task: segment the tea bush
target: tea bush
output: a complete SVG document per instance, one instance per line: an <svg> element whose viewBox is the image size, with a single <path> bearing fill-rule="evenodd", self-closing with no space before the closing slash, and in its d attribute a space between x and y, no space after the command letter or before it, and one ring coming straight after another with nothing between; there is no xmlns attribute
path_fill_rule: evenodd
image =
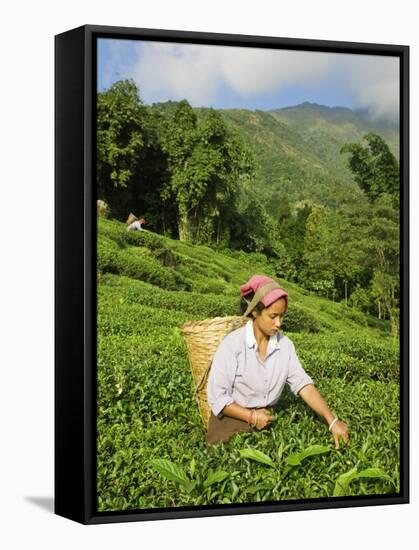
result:
<svg viewBox="0 0 419 550"><path fill-rule="evenodd" d="M127 237L128 233L125 224L120 223L110 219L98 218L97 223L97 228L98 238L101 239L105 237L108 239L112 240L120 246L125 246L127 243Z"/></svg>
<svg viewBox="0 0 419 550"><path fill-rule="evenodd" d="M236 434L229 443L206 450L205 432L193 394L193 383L185 345L180 328L187 321L239 313L238 286L256 272L270 274L263 255L223 254L202 246L197 247L147 232L127 232L124 224L101 218L98 225L98 269L101 274L97 290L97 503L99 511L125 510L318 498L333 498L333 494L356 495L392 494L399 491L399 341L388 335L388 322L370 330L367 316L353 315L349 308L305 293L294 284L280 281L290 295L289 314L283 328L295 345L299 358L334 411L350 428L350 443L335 451L328 428L301 400L286 388L275 410L275 421L269 429L259 432ZM173 255L174 265L167 266L162 259L162 249Z"/></svg>
<svg viewBox="0 0 419 550"><path fill-rule="evenodd" d="M146 283L125 278L116 278L110 289L105 290L107 296L114 296L117 300L122 299L128 304L139 304L161 309L176 310L180 312L188 313L191 319L201 319L219 316L234 315L239 314L239 301L238 297L212 295L208 293L202 294L196 292L176 291L165 290ZM110 275L103 279L104 285L110 281L112 276Z"/></svg>
<svg viewBox="0 0 419 550"><path fill-rule="evenodd" d="M147 231L135 231L131 230L126 232L126 240L129 244L139 246L144 246L152 250L156 250L161 248L165 246L165 238L161 237L154 233Z"/></svg>
<svg viewBox="0 0 419 550"><path fill-rule="evenodd" d="M122 249L118 249L114 241L106 240L100 238L98 244L98 269L102 272L120 274L132 278L148 282L159 287L170 289L189 288L190 286L186 280L181 275L171 268L164 268L159 261L147 253L147 249L141 249L137 247L129 247Z"/></svg>
<svg viewBox="0 0 419 550"><path fill-rule="evenodd" d="M283 325L283 330L293 332L319 332L321 326L317 319L312 315L306 311L297 306L292 306L289 310L285 318Z"/></svg>
<svg viewBox="0 0 419 550"><path fill-rule="evenodd" d="M375 380L399 382L399 345L393 339L381 337L379 341L354 333L347 333L341 332L328 335L321 334L306 340L299 335L293 335L292 338L299 352L299 357L307 371L316 379L326 377L331 375L338 376L345 380L352 380L364 377Z"/></svg>
<svg viewBox="0 0 419 550"><path fill-rule="evenodd" d="M119 247L117 243L113 240L103 235L101 235L98 241L97 246L97 269L102 272L117 272L115 265L115 259L119 253Z"/></svg>

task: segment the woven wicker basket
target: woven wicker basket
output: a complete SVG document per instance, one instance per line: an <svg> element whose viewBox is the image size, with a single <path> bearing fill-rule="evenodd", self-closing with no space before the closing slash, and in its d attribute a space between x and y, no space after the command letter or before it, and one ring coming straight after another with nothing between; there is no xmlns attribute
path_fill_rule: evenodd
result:
<svg viewBox="0 0 419 550"><path fill-rule="evenodd" d="M244 325L249 320L242 316L230 316L228 317L218 317L196 322L189 322L182 326L181 330L185 338L188 352L189 361L191 368L195 386L195 396L198 402L200 412L205 428L207 428L210 415L210 408L208 404L206 391L208 376L213 357L219 345L226 334Z"/></svg>
<svg viewBox="0 0 419 550"><path fill-rule="evenodd" d="M126 221L126 224L129 225L138 219L133 213L130 213Z"/></svg>

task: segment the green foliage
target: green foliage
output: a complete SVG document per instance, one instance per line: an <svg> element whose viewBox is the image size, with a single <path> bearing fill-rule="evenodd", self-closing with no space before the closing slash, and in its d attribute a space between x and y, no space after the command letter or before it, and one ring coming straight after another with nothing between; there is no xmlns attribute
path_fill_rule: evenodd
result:
<svg viewBox="0 0 419 550"><path fill-rule="evenodd" d="M311 314L298 306L294 306L288 311L283 324L283 329L287 331L294 332L319 332L321 325L317 319Z"/></svg>
<svg viewBox="0 0 419 550"><path fill-rule="evenodd" d="M285 479L293 468L301 465L301 464L306 458L327 453L331 451L330 447L319 445L311 445L302 451L289 455L285 460L285 467L281 463L283 452L283 444L278 449L277 456L279 461L275 462L269 456L262 452L255 449L249 448L241 449L239 453L241 457L261 463L270 467L276 470L277 481L278 485L284 483ZM269 488L269 485L257 485L254 489L255 493L260 490Z"/></svg>
<svg viewBox="0 0 419 550"><path fill-rule="evenodd" d="M140 98L138 89L131 79L114 83L108 90L98 94L97 101L97 186L99 193L110 204L113 212L122 213L132 192L133 181L138 165L141 160L146 141L145 128L145 121L146 111ZM119 192L122 188L126 193Z"/></svg>
<svg viewBox="0 0 419 550"><path fill-rule="evenodd" d="M269 456L262 452L255 449L246 448L239 451L241 457L253 460L271 467L276 468L275 464Z"/></svg>
<svg viewBox="0 0 419 550"><path fill-rule="evenodd" d="M119 245L115 241L104 235L100 237L97 243L97 269L102 272L111 272L114 270L115 260L116 256L118 255L120 250Z"/></svg>
<svg viewBox="0 0 419 550"><path fill-rule="evenodd" d="M100 271L124 275L131 278L141 280L163 288L171 289L175 289L182 286L183 280L181 276L172 270L164 268L159 261L148 254L147 250L143 250L137 247L128 247L123 249L119 249L109 245L109 241L103 241L100 239L98 245L99 260L98 261L98 268Z"/></svg>
<svg viewBox="0 0 419 550"><path fill-rule="evenodd" d="M399 485L399 341L384 331L367 328L368 317L358 311L356 320L350 317L355 310L312 295L292 283L280 281L290 296L289 322L296 316L292 334L289 325L283 327L294 343L300 360L334 411L349 425L350 443L339 450L332 449L329 431L302 401L286 389L275 410L275 420L269 430L235 435L230 442L207 451L204 432L193 392L193 385L185 343L179 328L187 321L238 313L238 287L255 272L273 274L265 254L225 253L152 234L129 233L123 223L100 219L98 226L98 269L102 270L98 285L97 408L97 479L98 509L102 511L257 502L265 501L331 497L341 474L355 468L360 473L379 467L388 477L360 477L345 486L344 494L370 495L397 492ZM158 258L162 249L168 249L175 259L175 267L165 266ZM183 289L172 277L187 276L191 290ZM318 322L319 331L299 330L311 320ZM115 266L141 276L143 280L114 272ZM221 293L204 291L206 285L223 288ZM150 267L150 273L136 264L145 258L143 265ZM322 448L328 449L327 453L315 454Z"/></svg>
<svg viewBox="0 0 419 550"><path fill-rule="evenodd" d="M135 305L147 306L155 309L168 310L185 313L197 318L209 318L217 316L237 315L239 303L237 297L230 297L213 294L183 291L170 291L142 282L118 277L115 282L108 274L102 281L106 286L104 290L99 289L99 296L109 304L109 311L112 315L112 309L120 299L125 307ZM108 285L112 285L110 289Z"/></svg>
<svg viewBox="0 0 419 550"><path fill-rule="evenodd" d="M333 494L334 498L335 497L345 496L349 494L349 485L352 481L356 479L367 478L380 478L388 480L392 480L382 469L378 468L368 468L358 473L356 467L347 472L340 475L336 482L335 488Z"/></svg>
<svg viewBox="0 0 419 550"><path fill-rule="evenodd" d="M380 124L372 121L358 112L342 107L336 107L332 108L314 103L306 102L296 106L275 110L270 112L278 121L284 123L293 130L316 157L321 160L336 177L347 185L353 183L353 177L347 166L346 160L338 153L345 143L359 141L367 133L372 131L381 135L389 145L394 155L398 155L399 141L399 136L394 124Z"/></svg>
<svg viewBox="0 0 419 550"><path fill-rule="evenodd" d="M276 257L284 257L284 250L283 246L280 242L279 227L273 218L267 211L263 204L262 200L257 197L254 192L254 182L243 183L237 203L237 213L231 224L230 232L231 246L236 249L239 248L247 252L254 252Z"/></svg>
<svg viewBox="0 0 419 550"><path fill-rule="evenodd" d="M398 341L394 342L391 338L382 338L377 341L375 338L367 337L355 332L341 332L333 334L320 334L311 336L309 346L306 345L302 335L294 334L292 338L298 350L299 357L305 368L316 381L326 378L332 375L337 376L348 383L365 378L374 380L398 382L400 371Z"/></svg>
<svg viewBox="0 0 419 550"><path fill-rule="evenodd" d="M341 153L349 153L348 163L351 170L353 172L355 181L366 194L371 201L375 201L382 193L387 193L393 196L398 205L400 194L400 171L398 161L391 152L388 146L382 137L371 132L363 136L366 146L356 143L349 143L344 145L341 150Z"/></svg>
<svg viewBox="0 0 419 550"><path fill-rule="evenodd" d="M125 239L127 243L137 246L141 246L149 248L151 250L155 250L160 249L164 247L165 239L154 233L144 230L142 231L128 231L126 234Z"/></svg>
<svg viewBox="0 0 419 550"><path fill-rule="evenodd" d="M150 465L159 473L166 478L177 483L189 493L193 488L193 484L188 478L185 472L180 467L166 459L155 459L150 461Z"/></svg>
<svg viewBox="0 0 419 550"><path fill-rule="evenodd" d="M309 457L318 455L330 452L331 448L329 447L318 445L311 445L299 453L295 453L290 455L286 458L286 463L290 466L297 466L301 464L303 460Z"/></svg>
<svg viewBox="0 0 419 550"><path fill-rule="evenodd" d="M371 312L373 308L373 302L371 292L367 289L361 288L358 284L356 289L352 292L348 301L348 305L352 306L366 313Z"/></svg>
<svg viewBox="0 0 419 550"><path fill-rule="evenodd" d="M129 210L148 218L154 232L127 232L124 224L100 218L98 229L97 469L98 507L100 511L248 502L391 493L399 489L399 458L400 446L398 304L399 296L398 165L381 138L370 134L367 147L349 145L343 149L352 154L353 175L342 169L343 158L334 153L343 142L356 141L366 127L355 126L351 113L305 106L270 114L259 111L192 109L186 101L144 106L134 82L123 81L98 94L98 192L110 205L112 214L124 220ZM195 399L186 348L179 328L187 321L238 313L238 287L255 272L281 278L290 296L290 310L283 327L295 344L301 362L331 406L349 424L351 443L338 451L330 448L330 433L291 391L285 391L275 411L275 421L268 431L236 434L229 443L208 451ZM351 307L319 297L345 300ZM184 237L183 243L166 237Z"/></svg>
<svg viewBox="0 0 419 550"><path fill-rule="evenodd" d="M193 493L200 494L207 489L216 484L220 483L230 476L229 472L218 470L214 471L210 469L206 477L203 481L199 478L195 481L190 480L183 469L169 460L161 459L155 459L150 462L151 467L155 469L159 474L165 478L178 484L184 490L188 493ZM193 477L195 472L191 472L191 476Z"/></svg>
<svg viewBox="0 0 419 550"><path fill-rule="evenodd" d="M221 115L213 109L205 109L198 118L187 101L183 100L172 110L166 113L161 134L162 149L167 153L170 177L163 187L161 195L163 200L172 202L176 207L178 214L180 240L195 242L219 241L229 216L234 208L235 195L238 181L252 171L252 165L242 143L237 135L228 130Z"/></svg>
<svg viewBox="0 0 419 550"><path fill-rule="evenodd" d="M221 470L215 471L210 470L203 484L203 487L206 488L210 487L210 486L225 480L230 474L227 472Z"/></svg>
<svg viewBox="0 0 419 550"><path fill-rule="evenodd" d="M315 200L336 202L343 194L342 185L338 182L341 178L330 170L329 165L325 164L314 152L312 147L307 145L301 135L292 128L289 124L285 124L270 113L257 110L253 112L241 108L221 111L228 125L239 132L252 152L256 162L255 170L259 197L263 197L263 203L268 207L276 192L281 194L282 198L286 196L294 203L310 196Z"/></svg>

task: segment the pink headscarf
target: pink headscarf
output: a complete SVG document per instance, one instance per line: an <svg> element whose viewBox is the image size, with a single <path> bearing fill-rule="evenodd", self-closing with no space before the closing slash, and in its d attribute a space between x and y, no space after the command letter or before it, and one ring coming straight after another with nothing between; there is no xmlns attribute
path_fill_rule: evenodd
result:
<svg viewBox="0 0 419 550"><path fill-rule="evenodd" d="M275 282L274 280L266 276L260 275L255 275L250 278L248 282L241 286L240 287L240 293L242 297L246 297L250 292L256 293L259 288L269 283ZM286 312L288 309L288 293L280 287L276 289L272 290L267 294L260 300L265 307L269 307L273 303L280 298L284 298L286 303Z"/></svg>

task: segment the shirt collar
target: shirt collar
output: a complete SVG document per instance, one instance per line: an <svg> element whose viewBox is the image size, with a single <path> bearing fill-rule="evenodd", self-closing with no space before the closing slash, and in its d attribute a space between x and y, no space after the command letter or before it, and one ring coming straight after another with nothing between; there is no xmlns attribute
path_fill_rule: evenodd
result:
<svg viewBox="0 0 419 550"><path fill-rule="evenodd" d="M257 349L257 343L256 339L254 335L253 326L253 321L249 320L246 324L246 343L249 348L253 348ZM267 352L268 354L277 349L280 349L280 345L279 341L280 337L279 331L277 334L270 337L269 339Z"/></svg>

